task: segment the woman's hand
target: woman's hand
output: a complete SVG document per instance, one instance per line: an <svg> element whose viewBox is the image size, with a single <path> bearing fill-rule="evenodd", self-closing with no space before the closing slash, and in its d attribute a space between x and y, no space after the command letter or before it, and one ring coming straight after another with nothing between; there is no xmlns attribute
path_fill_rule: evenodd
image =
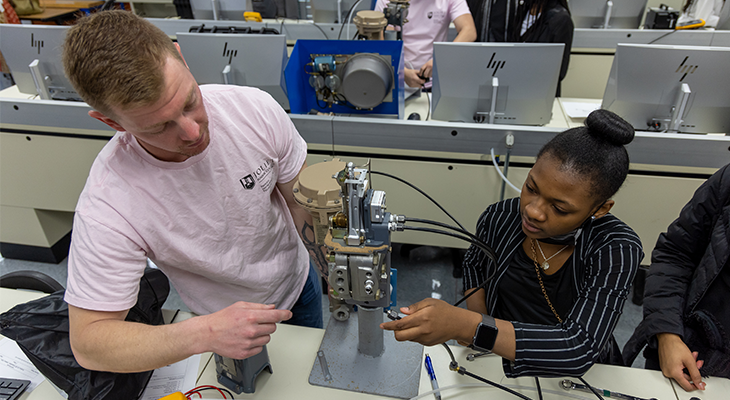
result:
<svg viewBox="0 0 730 400"><path fill-rule="evenodd" d="M471 343L477 327L482 320L482 314L453 306L441 300L430 298L421 301L410 306L401 308L401 312L408 315L400 320L384 323L379 326L383 329L395 331L395 338L399 341L413 341L428 346L439 344L454 339L464 343Z"/></svg>
<svg viewBox="0 0 730 400"><path fill-rule="evenodd" d="M704 390L705 386L699 371L703 364L703 360L697 360L698 353L690 350L678 335L669 333L662 333L657 335L658 343L658 353L660 366L664 376L673 379L685 390L689 392L697 389ZM690 374L684 372L685 367Z"/></svg>

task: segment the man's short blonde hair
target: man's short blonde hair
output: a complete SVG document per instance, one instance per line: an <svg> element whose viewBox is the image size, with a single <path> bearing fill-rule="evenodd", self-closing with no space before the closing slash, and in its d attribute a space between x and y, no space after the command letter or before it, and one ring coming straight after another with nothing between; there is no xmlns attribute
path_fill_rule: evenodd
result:
<svg viewBox="0 0 730 400"><path fill-rule="evenodd" d="M168 57L172 56L182 62L182 58L170 38L161 30L146 20L128 11L115 10L99 12L83 18L67 32L63 52L63 65L67 76L80 96L93 108L112 118L112 109L127 109L151 104L160 99L164 88L163 67Z"/></svg>

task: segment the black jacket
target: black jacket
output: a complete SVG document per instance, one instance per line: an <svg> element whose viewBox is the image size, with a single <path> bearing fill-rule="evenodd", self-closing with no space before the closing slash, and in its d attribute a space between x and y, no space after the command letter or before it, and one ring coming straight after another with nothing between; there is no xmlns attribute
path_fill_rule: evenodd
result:
<svg viewBox="0 0 730 400"><path fill-rule="evenodd" d="M624 348L623 354L626 364L630 365L641 350L648 344L647 358L656 357L656 333L673 333L681 336L691 350L700 352L699 358L705 360L702 374L730 377L729 350L730 342L726 333L730 326L730 309L727 305L727 293L720 293L716 290L708 290L721 273L730 273L726 270L730 256L730 165L726 165L711 176L695 193L692 199L682 210L678 219L669 226L667 232L660 235L652 255L652 261L646 281L643 306L644 318ZM713 307L709 309L705 306L711 296L722 297L724 307ZM716 342L720 348L708 349L709 342ZM707 333L720 334L713 341Z"/></svg>
<svg viewBox="0 0 730 400"><path fill-rule="evenodd" d="M543 13L535 24L516 40L509 40L528 43L564 43L565 45L559 78L559 82L563 80L567 73L571 52L574 27L570 14L566 9L554 2L552 7L543 12Z"/></svg>

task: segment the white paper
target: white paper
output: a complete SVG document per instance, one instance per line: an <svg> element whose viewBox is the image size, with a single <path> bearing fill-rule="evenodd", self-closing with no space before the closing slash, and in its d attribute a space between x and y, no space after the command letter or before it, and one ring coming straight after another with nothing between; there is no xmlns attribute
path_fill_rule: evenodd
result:
<svg viewBox="0 0 730 400"><path fill-rule="evenodd" d="M586 118L591 112L600 108L601 104L592 102L580 102L560 101L567 115L571 118Z"/></svg>
<svg viewBox="0 0 730 400"><path fill-rule="evenodd" d="M156 400L178 391L184 393L196 387L197 378L201 359L201 355L195 355L181 361L155 370L140 400Z"/></svg>
<svg viewBox="0 0 730 400"><path fill-rule="evenodd" d="M5 338L0 341L0 376L6 378L30 380L31 382L26 390L31 391L34 389L46 379L29 360L19 347L15 341Z"/></svg>

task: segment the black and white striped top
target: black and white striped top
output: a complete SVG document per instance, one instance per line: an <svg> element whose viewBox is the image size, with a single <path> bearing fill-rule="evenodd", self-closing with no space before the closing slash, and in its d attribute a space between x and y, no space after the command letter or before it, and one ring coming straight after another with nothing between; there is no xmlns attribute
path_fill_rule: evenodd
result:
<svg viewBox="0 0 730 400"><path fill-rule="evenodd" d="M581 376L590 368L611 336L620 316L633 279L643 257L642 245L638 236L631 228L610 213L602 218L586 222L576 240L574 253L572 257L575 288L579 296L561 325L537 325L513 321L516 338L516 357L514 363L505 360L504 367L506 376L512 377L528 375L553 376ZM526 237L521 228L521 219L519 210L520 198L514 198L489 206L479 219L477 226L477 236L495 251L498 262L495 278L485 286L487 311L493 314L498 295L497 288L516 251ZM486 278L494 273L494 265L476 246L471 246L467 252L464 261L464 290L479 286Z"/></svg>

